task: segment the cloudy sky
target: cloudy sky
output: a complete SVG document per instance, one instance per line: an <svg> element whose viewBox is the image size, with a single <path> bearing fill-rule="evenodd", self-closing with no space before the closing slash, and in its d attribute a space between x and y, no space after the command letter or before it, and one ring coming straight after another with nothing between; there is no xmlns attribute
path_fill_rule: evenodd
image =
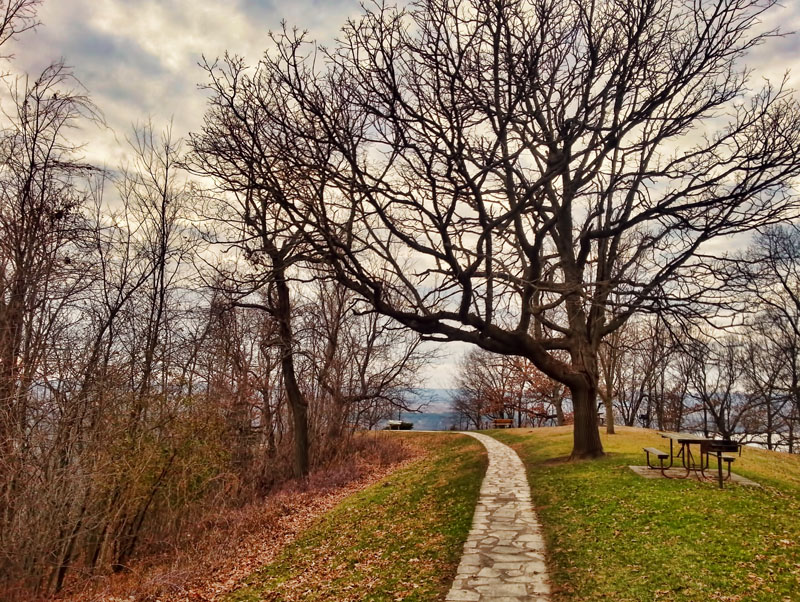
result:
<svg viewBox="0 0 800 602"><path fill-rule="evenodd" d="M173 119L176 133L182 135L200 126L205 98L196 86L205 79L198 63L203 55L212 59L227 51L244 56L253 64L268 45L267 32L280 28L281 20L308 31L314 39L331 42L346 18L361 12L358 0L45 0L39 9L40 27L35 31L24 34L13 46L15 72L37 73L50 61L62 58L72 67L104 114L111 129L122 141L134 123L150 116L157 125ZM793 35L758 49L751 61L759 75L775 77L797 64L800 73L800 36ZM109 133L92 132L87 134L92 141L87 150L90 159L102 159L109 165L115 164L124 147L109 140ZM770 21L788 31L800 29L800 0L787 0L787 5L772 12Z"/></svg>
<svg viewBox="0 0 800 602"><path fill-rule="evenodd" d="M88 132L87 158L115 166L133 124L151 116L156 126L173 120L175 133L182 135L199 127L204 109L204 96L196 87L205 80L198 63L204 55L212 60L226 51L242 55L254 63L268 45L267 32L280 28L282 19L305 30L318 39L331 41L346 18L359 12L359 0L327 0L322 2L271 0L44 0L39 10L40 26L33 32L24 33L13 45L13 71L35 74L50 62L62 58L71 66L105 116L111 132ZM122 145L116 144L112 134L122 141Z"/></svg>
<svg viewBox="0 0 800 602"><path fill-rule="evenodd" d="M51 61L63 58L70 65L104 115L109 127L84 130L86 159L109 168L118 166L126 150L125 140L133 124L151 118L158 129L172 120L174 133L180 136L198 129L202 121L205 99L198 86L205 78L198 64L203 54L211 60L227 51L244 56L252 65L268 45L267 32L280 28L281 20L308 31L313 38L325 42L333 41L346 18L360 13L359 0L44 0L39 10L40 25L36 31L23 34L11 47L14 57L11 70L18 73L36 74ZM800 87L800 35L791 35L756 50L749 62L757 77L779 78L787 69L796 71L791 79L794 87ZM767 26L780 25L786 32L800 30L800 0L785 0L785 6L773 11ZM447 386L457 352L436 366L426 377L428 386Z"/></svg>

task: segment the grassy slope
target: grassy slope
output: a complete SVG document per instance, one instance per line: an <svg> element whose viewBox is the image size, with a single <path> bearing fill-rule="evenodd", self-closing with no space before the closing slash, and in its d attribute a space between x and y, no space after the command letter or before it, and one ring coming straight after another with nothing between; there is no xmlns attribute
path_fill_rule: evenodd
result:
<svg viewBox="0 0 800 602"><path fill-rule="evenodd" d="M694 480L651 480L638 477L626 466L644 464L644 445L669 449L655 431L622 427L619 434L602 439L609 457L596 461L566 462L553 461L569 454L572 440L571 427L496 432L491 434L516 448L528 468L533 498L545 528L557 601L596 600L635 601L674 600L779 601L800 600L800 457L747 448L734 464L734 471L766 485L761 489L726 484L725 490Z"/></svg>
<svg viewBox="0 0 800 602"><path fill-rule="evenodd" d="M394 474L384 481L349 498L284 550L276 561L247 578L247 586L233 593L228 601L281 600L338 600L388 600L427 601L443 599L452 581L471 522L487 460L484 448L472 438L455 435L404 434L427 448L429 452L425 458Z"/></svg>

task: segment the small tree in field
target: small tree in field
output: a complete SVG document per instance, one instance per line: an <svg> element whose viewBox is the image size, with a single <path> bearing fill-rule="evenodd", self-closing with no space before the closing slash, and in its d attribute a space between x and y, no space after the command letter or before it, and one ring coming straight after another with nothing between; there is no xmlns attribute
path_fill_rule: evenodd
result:
<svg viewBox="0 0 800 602"><path fill-rule="evenodd" d="M598 354L602 342L639 311L695 313L714 288L710 241L779 220L798 203L789 181L800 173L800 112L792 94L781 85L757 89L742 62L749 50L775 34L759 30L760 17L777 3L773 0L722 0L711 3L676 0L419 0L403 10L376 4L345 26L339 42L328 50L314 50L301 36L285 31L253 72L222 65L213 84L231 96L257 96L262 112L239 111L232 102L224 114L242 131L270 131L270 147L257 149L262 160L282 167L276 177L309 194L271 194L337 279L385 314L436 340L469 342L496 353L526 357L542 372L567 386L574 409L573 457L596 457L604 453L597 428Z"/></svg>
<svg viewBox="0 0 800 602"><path fill-rule="evenodd" d="M523 358L499 355L480 349L473 349L461 359L456 377L457 394L453 398L454 409L475 428L482 428L486 417L515 419L516 426L536 425L540 426L551 420L562 426L565 420L562 404L564 395L563 386L546 376Z"/></svg>

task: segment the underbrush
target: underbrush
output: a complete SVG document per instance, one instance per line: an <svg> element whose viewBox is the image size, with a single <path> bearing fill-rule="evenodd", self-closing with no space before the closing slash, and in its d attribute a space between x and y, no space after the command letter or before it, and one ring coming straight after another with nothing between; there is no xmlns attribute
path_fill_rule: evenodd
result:
<svg viewBox="0 0 800 602"><path fill-rule="evenodd" d="M119 599L154 600L210 600L240 578L272 558L277 551L319 515L330 509L343 498L423 452L421 447L405 439L384 433L369 432L356 434L325 462L318 465L307 478L299 480L288 477L273 480L269 491L239 486L229 492L229 497L217 494L189 509L176 531L161 539L151 538L143 541L137 553L124 571L115 574L81 575L78 571L58 599L82 601Z"/></svg>

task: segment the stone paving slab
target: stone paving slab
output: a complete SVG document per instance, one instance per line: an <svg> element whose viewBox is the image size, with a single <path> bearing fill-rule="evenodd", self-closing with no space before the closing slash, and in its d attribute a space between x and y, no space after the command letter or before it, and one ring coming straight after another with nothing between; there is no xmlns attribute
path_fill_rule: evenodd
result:
<svg viewBox="0 0 800 602"><path fill-rule="evenodd" d="M644 478L652 479L675 478L683 478L686 474L685 468L671 468L665 470L667 477L661 474L660 469L653 469L646 466L636 466L630 465L629 468L638 475ZM758 483L732 472L729 480L724 483L734 482L740 485L752 487L762 487ZM706 474L713 478L705 479L711 483L717 484L717 474L716 467L712 467L710 470L706 470ZM692 480L698 480L693 472L686 478ZM723 472L724 475L728 473Z"/></svg>
<svg viewBox="0 0 800 602"><path fill-rule="evenodd" d="M550 600L550 586L547 572L545 544L540 525L533 509L524 465L513 449L489 436L472 432L465 432L485 445L488 452L489 464L483 481L470 532L468 536L454 582L445 600L453 602L480 602L490 600L496 602L542 602Z"/></svg>

